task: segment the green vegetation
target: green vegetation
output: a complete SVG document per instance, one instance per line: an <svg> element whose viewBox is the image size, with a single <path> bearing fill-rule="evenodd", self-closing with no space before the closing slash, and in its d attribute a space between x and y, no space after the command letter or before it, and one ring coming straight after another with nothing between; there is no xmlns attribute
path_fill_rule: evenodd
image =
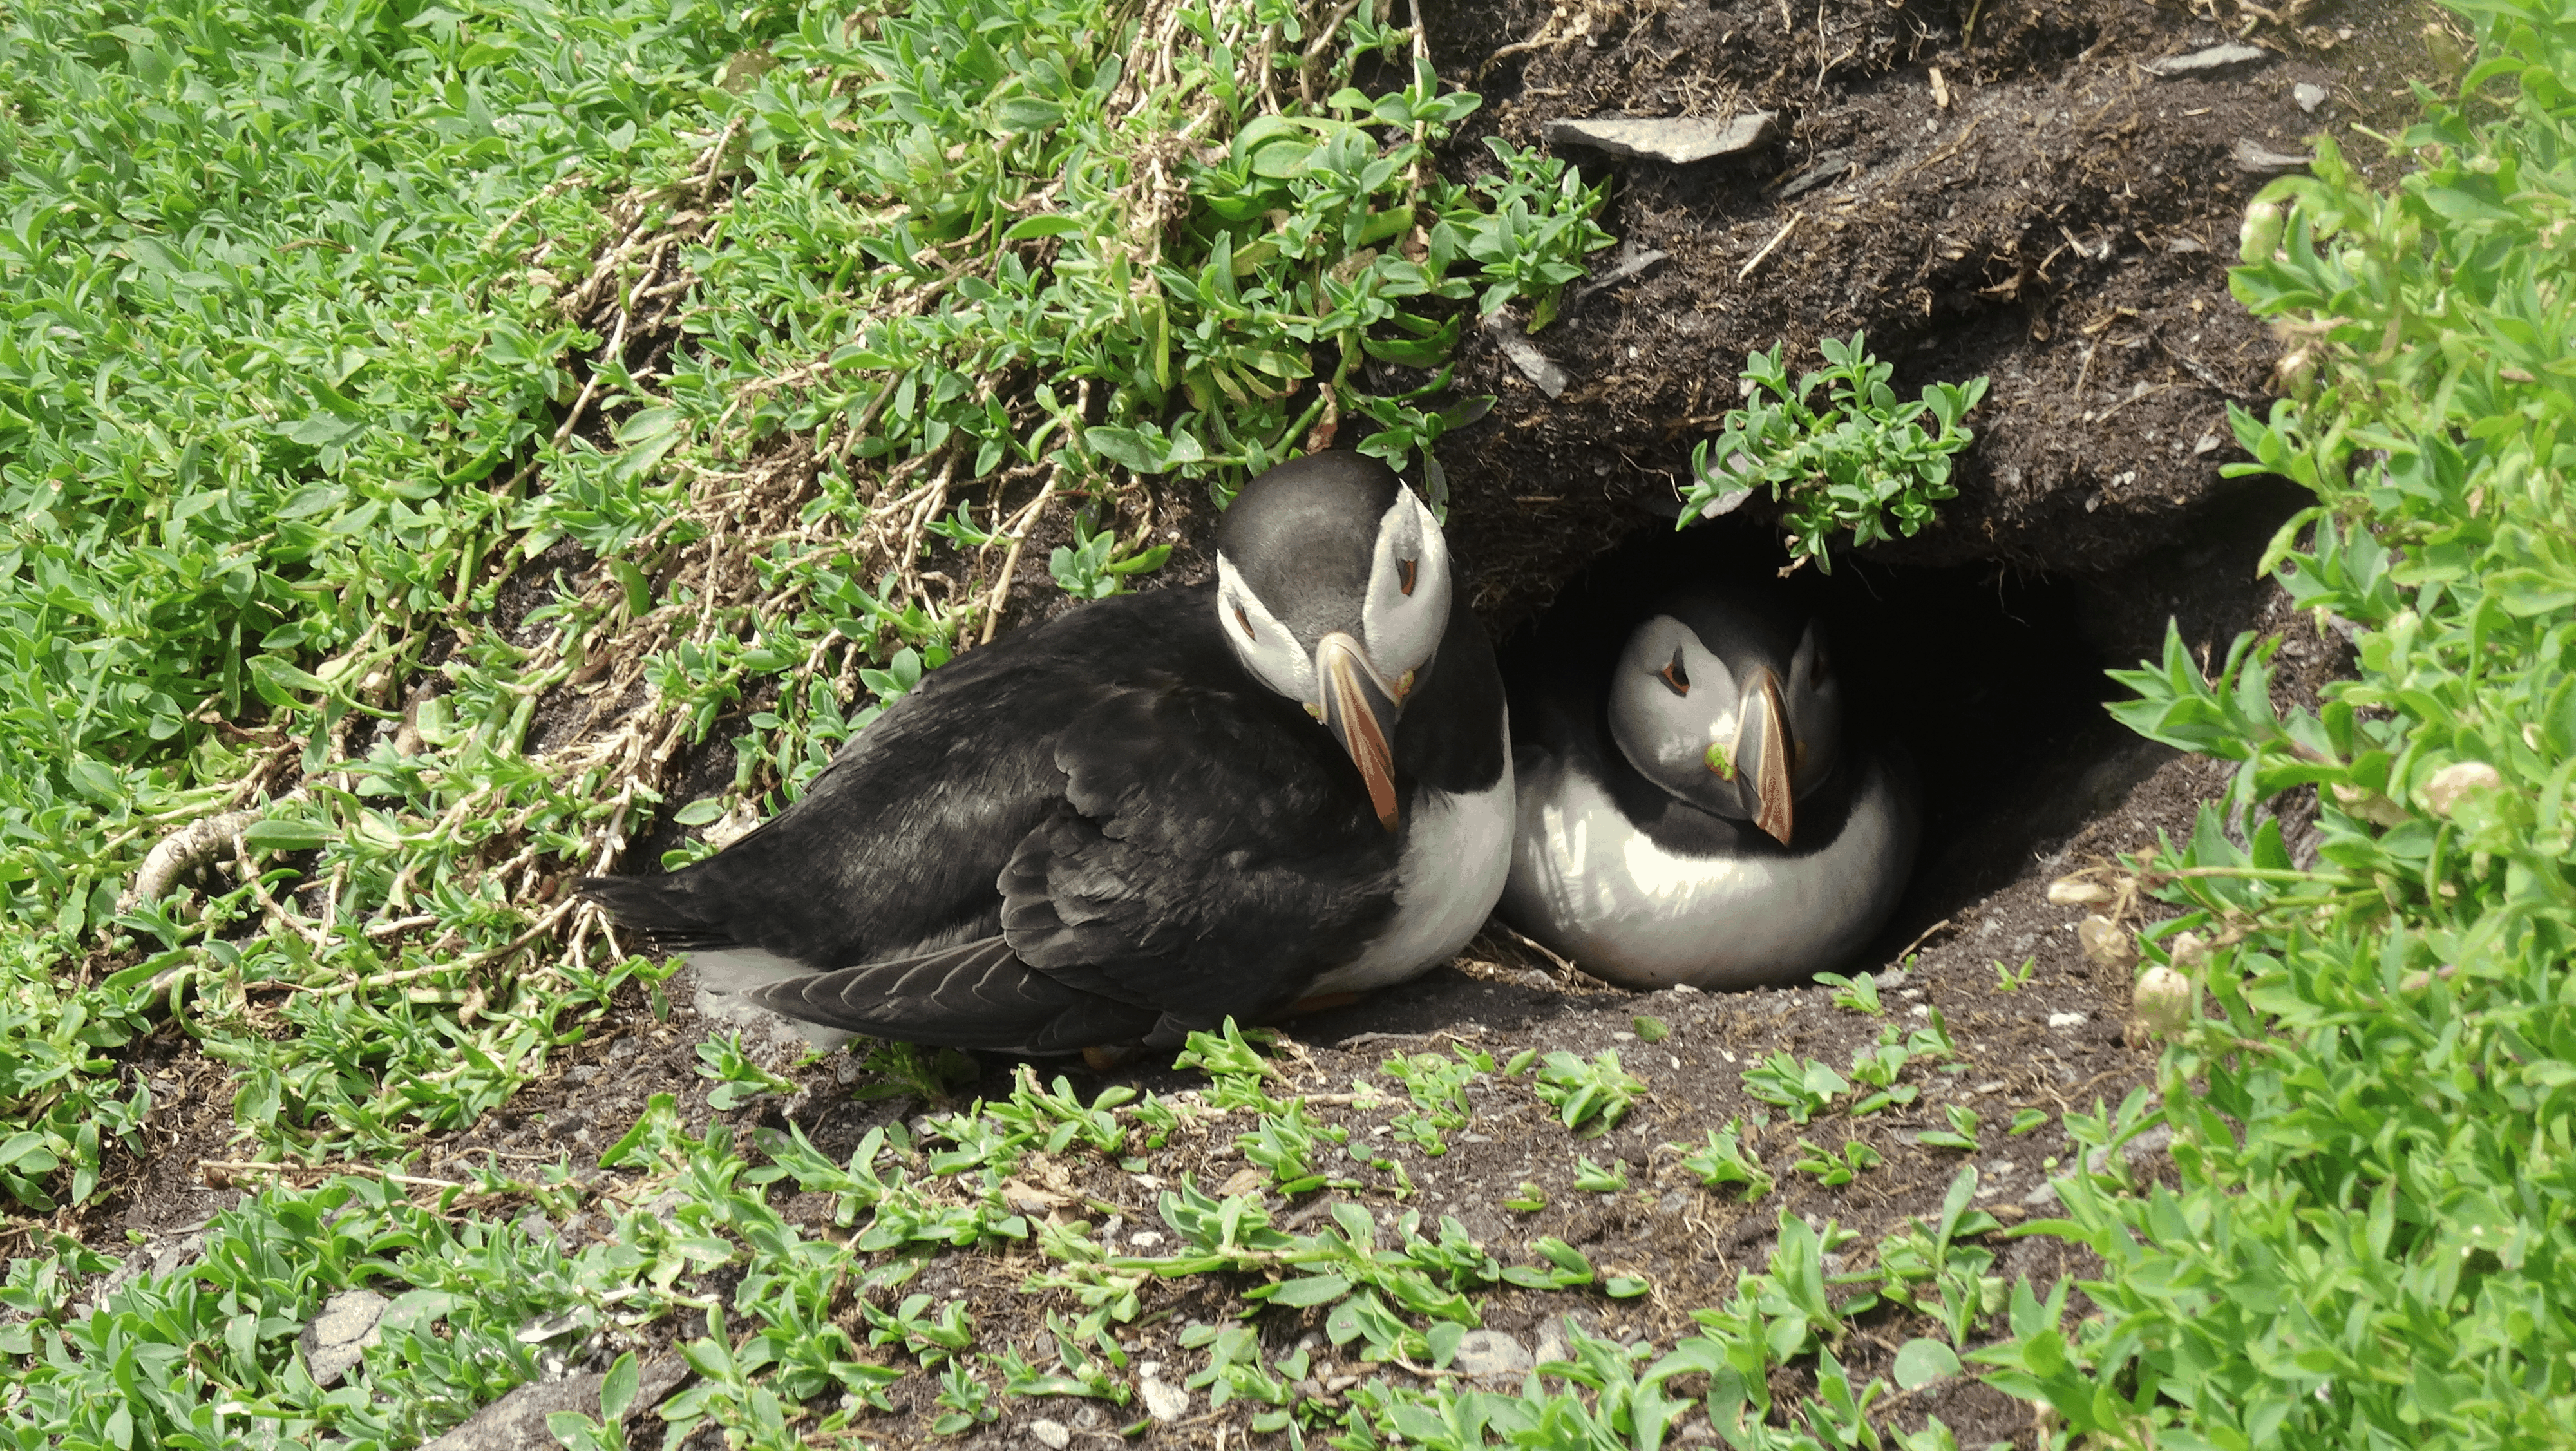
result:
<svg viewBox="0 0 2576 1451"><path fill-rule="evenodd" d="M0 40L0 218L0 512L0 1087L0 1187L30 1208L83 1200L151 1100L105 1056L172 1011L240 1077L239 1120L268 1159L400 1158L421 1130L463 1127L537 1075L621 993L654 981L569 893L656 817L679 748L725 732L738 764L730 789L679 814L690 825L775 809L922 673L992 634L1024 541L1064 526L1048 572L1074 595L1111 594L1169 552L1145 536L1158 486L1229 492L1265 463L1333 437L1442 481L1429 445L1482 402L1450 396L1445 365L1472 314L1526 302L1542 319L1600 233L1597 195L1555 161L1504 147L1472 184L1441 178L1426 150L1479 103L1435 82L1414 33L1355 12L1320 32L1292 6L1179 6L1153 38L1108 4L937 0L862 21L818 9L510 0L491 6L302 12L254 4L16 7ZM736 1097L771 1089L736 1054L708 1061ZM182 852L127 893L153 847L195 823Z"/></svg>
<svg viewBox="0 0 2576 1451"><path fill-rule="evenodd" d="M1854 547L1890 537L1890 515L1896 533L1910 537L1934 519L1934 504L1957 494L1950 478L1953 457L1975 437L1961 421L1983 399L1989 380L1929 384L1915 403L1900 403L1887 381L1895 370L1866 351L1864 334L1857 331L1847 343L1828 337L1818 343L1828 365L1791 383L1783 362L1784 344L1748 355L1742 378L1747 406L1727 412L1718 435L1696 445L1678 528L1734 511L1761 486L1782 506L1792 569L1809 562L1830 573L1829 541L1847 529ZM1819 411L1808 402L1821 384L1830 402Z"/></svg>
<svg viewBox="0 0 2576 1451"><path fill-rule="evenodd" d="M1600 236L1578 177L1509 146L1468 186L1438 177L1426 149L1474 106L1420 66L1419 37L1360 6L1325 29L1289 5L1181 6L1148 38L1103 4L936 0L895 15L502 0L458 9L23 6L0 18L0 506L0 1183L26 1212L84 1203L152 1100L114 1055L165 1021L233 1073L233 1124L264 1161L362 1169L252 1194L163 1271L34 1231L0 1283L0 1441L73 1451L243 1444L411 1447L565 1358L609 1364L598 1415L557 1413L567 1446L623 1447L642 1346L673 1342L697 1377L658 1416L763 1449L859 1440L907 1377L959 1436L1032 1396L1076 1396L1140 1417L1127 1348L1156 1281L1215 1276L1230 1315L1313 1309L1338 1360L1377 1372L1334 1401L1297 1392L1312 1366L1232 1319L1182 1330L1188 1388L1272 1431L1338 1444L1662 1446L1697 1413L1733 1448L1956 1447L1946 1427L1887 1432L1889 1384L1843 1364L1858 1316L1917 1315L1890 1371L1902 1392L1966 1372L2046 1409L2050 1445L2525 1445L2576 1441L2576 1322L2569 1317L2576 857L2576 509L2568 501L2576 32L2554 9L2480 0L2482 63L2402 141L2424 165L2387 197L2361 186L2332 147L2250 216L2238 295L2292 337L2288 401L2236 428L2259 464L2317 492L2266 560L2320 627L2353 633L2361 667L2314 715L2273 709L2267 649L2241 641L2212 679L2176 643L2119 714L2155 738L2242 762L2228 807L2129 870L2180 915L2148 932L2149 961L2190 981L2154 1093L2063 1115L2073 1159L2047 1165L2063 1216L2017 1228L2089 1246L2099 1281L2006 1284L1965 1164L1940 1209L1879 1241L1782 1213L1773 1250L1669 1347L1584 1333L1508 1392L1443 1377L1494 1290L1631 1300L1657 1288L1554 1238L1494 1247L1419 1207L1396 1147L1437 1155L1509 1077L1587 1138L1646 1102L1614 1052L1401 1054L1349 1094L1304 1093L1300 1066L1229 1023L1181 1055L1208 1087L1169 1098L1020 1075L1007 1096L961 1103L958 1055L875 1045L856 1092L929 1104L836 1157L789 1133L693 1132L664 1094L589 1167L406 1173L423 1134L472 1124L609 1015L661 1010L661 980L565 895L658 815L678 748L728 733L738 777L677 817L702 826L791 800L840 743L1008 613L1008 572L1034 538L1061 589L1101 596L1159 565L1154 489L1229 491L1257 467L1328 433L1440 479L1430 445L1480 404L1449 395L1444 365L1472 315L1523 304L1539 326ZM1700 458L1692 518L1772 486L1804 560L1925 518L1983 383L1898 405L1858 336L1792 387L1776 350L1748 361L1757 396ZM1958 1054L1940 1015L1862 1046L1849 1070L1775 1053L1742 1083L1816 1134L1769 1150L1821 1184L1870 1172L1860 1116L1918 1100L1905 1068ZM1175 1175L1153 1208L1163 1255L1023 1205L1049 1159L1141 1175L1176 1145L1241 1159L1291 1210ZM1011 1256L1047 1303L1044 1337L996 1345L973 1305L907 1288L940 1256ZM348 1378L317 1385L295 1342L330 1295L364 1286L392 1303ZM1686 1177L1749 1202L1775 1192L1755 1116L1663 1150ZM794 1087L729 1035L697 1050L722 1106ZM2324 806L2316 861L2294 860L2263 804L2313 788ZM1660 1193L1671 1176L1617 1158L1571 1165L1577 1190ZM1919 1144L1977 1154L1989 1121L1948 1102ZM2169 1126L2179 1187L2141 1177L2122 1146ZM811 1235L772 1204L789 1187L824 1197L842 1234ZM203 821L191 854L127 900L154 845ZM1855 976L1835 1001L1876 1017L1875 984Z"/></svg>
<svg viewBox="0 0 2576 1451"><path fill-rule="evenodd" d="M1534 1087L1540 1099L1556 1111L1564 1125L1588 1138L1605 1133L1625 1117L1645 1085L1623 1070L1616 1050L1603 1050L1588 1061L1561 1049L1543 1055Z"/></svg>
<svg viewBox="0 0 2576 1451"><path fill-rule="evenodd" d="M2067 1214L2047 1227L2104 1255L2105 1281L2084 1287L2101 1311L2070 1344L2030 1335L2013 1356L1981 1351L2015 1393L2046 1398L2074 1433L2178 1445L2552 1445L2576 1438L2576 1351L2568 1180L2576 1053L2576 874L2568 788L2576 773L2576 467L2566 299L2576 288L2576 109L2563 80L2576 46L2562 6L2470 4L2483 55L2455 105L2427 95L2427 118L2400 138L2421 168L2380 195L2324 141L2313 173L2266 189L2277 237L2251 225L2237 296L2296 342L2283 371L2296 396L2234 423L2255 464L2313 489L2318 503L2285 525L2264 563L2320 628L2349 628L2358 644L2358 679L2329 686L2317 713L2273 709L2267 645L2241 637L2209 679L2171 641L2162 666L2120 674L2139 698L2114 710L2150 737L2241 762L2230 804L2253 807L2288 789L2317 792L2323 836L2312 864L2292 857L2276 821L2257 813L2240 841L2213 805L2190 838L2135 864L2143 883L2182 912L2149 933L2149 958L2191 980L2197 1005L2164 1057L2161 1084L2181 1187L2125 1193L2088 1174L2059 1182ZM2085 1126L2105 1145L2151 1124L2143 1115Z"/></svg>

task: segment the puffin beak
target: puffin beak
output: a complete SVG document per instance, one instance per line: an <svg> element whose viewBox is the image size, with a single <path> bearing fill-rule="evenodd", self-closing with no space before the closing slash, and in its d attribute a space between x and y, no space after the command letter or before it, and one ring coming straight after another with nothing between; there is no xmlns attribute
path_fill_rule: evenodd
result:
<svg viewBox="0 0 2576 1451"><path fill-rule="evenodd" d="M1785 846L1791 843L1793 830L1792 751L1778 677L1765 666L1757 671L1746 699L1735 762L1745 785L1755 795L1755 825Z"/></svg>
<svg viewBox="0 0 2576 1451"><path fill-rule="evenodd" d="M1399 708L1394 693L1375 674L1356 638L1338 631L1326 634L1317 645L1316 657L1323 693L1322 721L1357 765L1380 823L1390 832L1398 828L1399 806L1394 779L1391 741Z"/></svg>

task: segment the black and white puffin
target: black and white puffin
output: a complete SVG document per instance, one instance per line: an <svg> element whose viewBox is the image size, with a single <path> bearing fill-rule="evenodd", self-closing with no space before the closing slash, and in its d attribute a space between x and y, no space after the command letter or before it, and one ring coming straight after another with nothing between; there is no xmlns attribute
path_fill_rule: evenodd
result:
<svg viewBox="0 0 2576 1451"><path fill-rule="evenodd" d="M1510 682L1519 793L1512 865L1501 908L1505 921L1588 970L1623 986L1731 988L1788 980L1845 964L1881 926L1902 896L1912 864L1918 820L1911 782L1885 754L1852 750L1843 728L1841 690L1821 624L1759 597L1697 588L1670 595L1630 632L1614 664L1558 646Z"/></svg>
<svg viewBox="0 0 2576 1451"><path fill-rule="evenodd" d="M588 879L582 889L620 920L689 955L703 982L805 1023L915 1043L1044 1054L1142 1043L1166 1047L1229 1016L1257 1020L1318 996L1360 991L1412 977L1451 958L1486 920L1506 878L1514 796L1504 695L1489 639L1454 586L1441 528L1429 508L1380 461L1338 451L1283 463L1248 483L1217 525L1217 581L1105 599L1007 637L927 676L847 747L796 805L712 857L661 877Z"/></svg>

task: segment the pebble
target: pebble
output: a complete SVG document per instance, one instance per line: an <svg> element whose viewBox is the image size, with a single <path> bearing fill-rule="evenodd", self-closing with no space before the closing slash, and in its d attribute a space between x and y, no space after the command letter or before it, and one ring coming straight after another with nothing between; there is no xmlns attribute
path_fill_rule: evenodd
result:
<svg viewBox="0 0 2576 1451"><path fill-rule="evenodd" d="M1552 1322L1542 1327L1533 1352L1538 1362L1561 1361L1567 1359L1567 1348L1560 1332Z"/></svg>
<svg viewBox="0 0 2576 1451"><path fill-rule="evenodd" d="M1152 1248L1158 1246L1163 1242L1164 1236L1159 1232L1151 1230L1140 1230L1129 1237L1129 1243L1138 1248Z"/></svg>
<svg viewBox="0 0 2576 1451"><path fill-rule="evenodd" d="M317 1385L330 1387L361 1360L365 1349L380 1342L379 1322L391 1301L371 1290L359 1289L338 1293L327 1300L299 1337L309 1373Z"/></svg>
<svg viewBox="0 0 2576 1451"><path fill-rule="evenodd" d="M1486 323L1487 331L1498 348L1531 383L1552 399L1562 396L1572 381L1566 371L1533 343L1500 312ZM1537 979L1542 985L1547 981L1541 973Z"/></svg>
<svg viewBox="0 0 2576 1451"><path fill-rule="evenodd" d="M1682 164L1755 149L1772 141L1779 135L1776 112L1756 111L1732 117L1664 118L1601 117L1555 120L1546 124L1545 135L1551 148L1586 147L1614 157Z"/></svg>
<svg viewBox="0 0 2576 1451"><path fill-rule="evenodd" d="M2141 68L2154 75L2165 78L2178 78L2205 74L2267 59L2270 53L2256 46L2229 42L2179 56L2168 57L2145 63Z"/></svg>
<svg viewBox="0 0 2576 1451"><path fill-rule="evenodd" d="M2049 1014L2048 1026L2054 1029L2067 1029L2081 1026L2088 1020L2087 1015L2081 1012L2057 1012Z"/></svg>
<svg viewBox="0 0 2576 1451"><path fill-rule="evenodd" d="M1059 1421L1040 1419L1030 1422L1028 1429L1032 1437L1054 1451L1061 1451L1068 1446L1071 1438L1071 1430Z"/></svg>
<svg viewBox="0 0 2576 1451"><path fill-rule="evenodd" d="M2303 112L2314 113L2328 98L2328 92L2321 86L2306 82L2294 84L2292 91L2293 99Z"/></svg>
<svg viewBox="0 0 2576 1451"><path fill-rule="evenodd" d="M1188 1412L1191 1398L1187 1391L1170 1385L1158 1379L1144 1378L1139 1381L1139 1390L1148 1414L1156 1421L1167 1423L1178 1420Z"/></svg>
<svg viewBox="0 0 2576 1451"><path fill-rule="evenodd" d="M1469 1376L1482 1376L1527 1371L1534 1363L1529 1351L1509 1335L1491 1330L1476 1330L1463 1335L1451 1364L1452 1369Z"/></svg>

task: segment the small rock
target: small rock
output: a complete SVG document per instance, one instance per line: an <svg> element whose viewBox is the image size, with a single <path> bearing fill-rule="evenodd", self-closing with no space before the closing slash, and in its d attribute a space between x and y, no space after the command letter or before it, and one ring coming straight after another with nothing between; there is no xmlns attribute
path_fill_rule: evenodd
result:
<svg viewBox="0 0 2576 1451"><path fill-rule="evenodd" d="M361 1360L364 1350L380 1342L378 1323L391 1301L371 1290L357 1289L339 1293L327 1300L299 1337L308 1372L319 1386L330 1387Z"/></svg>
<svg viewBox="0 0 2576 1451"><path fill-rule="evenodd" d="M1490 1330L1476 1330L1463 1336L1450 1367L1465 1375L1480 1376L1503 1374L1529 1370L1534 1363L1529 1351L1507 1334Z"/></svg>
<svg viewBox="0 0 2576 1451"><path fill-rule="evenodd" d="M2209 47L2199 51L2147 62L2141 68L2164 79L2204 75L2267 59L2270 53L2258 47L2232 42Z"/></svg>
<svg viewBox="0 0 2576 1451"><path fill-rule="evenodd" d="M2038 1187L2022 1196L2023 1203L2035 1206L2043 1206L2053 1204L2059 1200L2052 1183L2042 1182Z"/></svg>
<svg viewBox="0 0 2576 1451"><path fill-rule="evenodd" d="M1772 141L1779 134L1775 112L1757 111L1732 117L1666 118L1600 117L1550 121L1544 130L1550 147L1583 146L1615 157L1686 164L1718 156L1752 150Z"/></svg>
<svg viewBox="0 0 2576 1451"><path fill-rule="evenodd" d="M1567 1348L1560 1332L1553 1323L1542 1325L1533 1353L1537 1362L1561 1361L1567 1359Z"/></svg>
<svg viewBox="0 0 2576 1451"><path fill-rule="evenodd" d="M1529 381L1552 399L1561 396L1571 384L1570 375L1509 322L1501 313L1487 321L1486 328L1497 347Z"/></svg>
<svg viewBox="0 0 2576 1451"><path fill-rule="evenodd" d="M1932 1011L1932 1007L1927 1003L1915 1003L1907 1010L1910 1016L1928 1018Z"/></svg>
<svg viewBox="0 0 2576 1451"><path fill-rule="evenodd" d="M2299 82L2292 87L2293 99L2303 112L2312 113L2328 99L2328 93L2323 87L2307 82Z"/></svg>
<svg viewBox="0 0 2576 1451"><path fill-rule="evenodd" d="M1160 1245L1165 1237L1160 1232L1152 1230L1140 1230L1129 1237L1129 1242L1133 1247L1149 1249Z"/></svg>
<svg viewBox="0 0 2576 1451"><path fill-rule="evenodd" d="M594 1419L600 1414L603 1373L576 1374L560 1380L524 1384L422 1447L422 1451L515 1451L558 1444L548 1428L547 1416L556 1412L573 1411ZM663 1355L639 1364L638 1393L632 1409L639 1412L655 1406L688 1374L688 1366L677 1355Z"/></svg>
<svg viewBox="0 0 2576 1451"><path fill-rule="evenodd" d="M1669 254L1662 250L1641 246L1633 236L1622 242L1615 265L1602 276L1587 282L1575 289L1574 298L1579 303L1599 291L1640 274L1666 259Z"/></svg>
<svg viewBox="0 0 2576 1451"><path fill-rule="evenodd" d="M1071 1438L1071 1429L1059 1422L1047 1419L1039 1419L1029 1423L1028 1429L1032 1437L1054 1451L1061 1451L1068 1446Z"/></svg>
<svg viewBox="0 0 2576 1451"><path fill-rule="evenodd" d="M1818 155L1811 167L1782 185L1777 194L1781 200L1792 199L1806 192L1842 179L1850 170L1853 158L1849 151L1835 150Z"/></svg>
<svg viewBox="0 0 2576 1451"><path fill-rule="evenodd" d="M2279 174L2307 169L2313 159L2306 155L2275 152L2250 139L2240 138L2234 143L2232 157L2237 169L2256 174Z"/></svg>
<svg viewBox="0 0 2576 1451"><path fill-rule="evenodd" d="M2049 1014L2048 1026L2054 1029L2067 1029L2081 1026L2088 1020L2087 1015L2081 1012L2057 1012Z"/></svg>
<svg viewBox="0 0 2576 1451"><path fill-rule="evenodd" d="M1187 1391L1170 1385L1158 1379L1146 1378L1139 1381L1139 1390L1148 1413L1154 1420L1167 1423L1180 1419L1188 1412L1191 1398Z"/></svg>

